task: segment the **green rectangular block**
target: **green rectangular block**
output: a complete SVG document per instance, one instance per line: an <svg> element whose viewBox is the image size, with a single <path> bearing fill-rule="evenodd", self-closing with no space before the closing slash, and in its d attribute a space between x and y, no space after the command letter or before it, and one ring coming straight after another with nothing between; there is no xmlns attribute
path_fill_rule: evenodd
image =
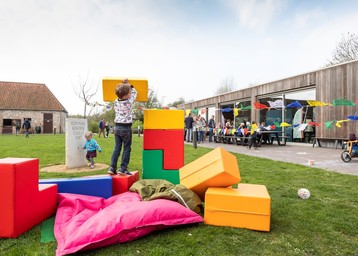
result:
<svg viewBox="0 0 358 256"><path fill-rule="evenodd" d="M163 154L163 150L143 150L142 153L142 165L143 169L142 178L145 179L163 179L168 181L176 185L180 183L179 174L179 170L164 170Z"/></svg>

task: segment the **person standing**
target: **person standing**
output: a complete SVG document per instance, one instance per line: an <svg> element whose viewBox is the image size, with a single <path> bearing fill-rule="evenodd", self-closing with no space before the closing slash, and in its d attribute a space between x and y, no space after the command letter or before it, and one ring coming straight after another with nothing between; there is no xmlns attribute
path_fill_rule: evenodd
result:
<svg viewBox="0 0 358 256"><path fill-rule="evenodd" d="M186 138L187 143L188 142L192 142L193 126L194 120L192 116L191 117L191 113L189 113L187 117L185 119Z"/></svg>
<svg viewBox="0 0 358 256"><path fill-rule="evenodd" d="M105 128L105 123L103 119L104 118L102 118L99 123L99 137L100 137L102 133L104 138L105 136L104 130Z"/></svg>
<svg viewBox="0 0 358 256"><path fill-rule="evenodd" d="M23 124L23 127L21 128L25 129L25 137L28 138L29 138L29 131L31 127L31 124L29 120L27 119L26 118Z"/></svg>
<svg viewBox="0 0 358 256"><path fill-rule="evenodd" d="M255 121L252 121L250 129L250 134L251 138L248 148L251 149L252 145L253 143L254 145L254 149L257 149L257 129L258 129L257 125Z"/></svg>
<svg viewBox="0 0 358 256"><path fill-rule="evenodd" d="M89 131L85 133L86 142L83 147L84 150L85 148L87 152L86 154L86 158L90 163L90 168L93 169L94 167L94 159L97 155L97 149L100 153L102 151L101 147L98 144L92 137L93 137L93 133L90 131Z"/></svg>
<svg viewBox="0 0 358 256"><path fill-rule="evenodd" d="M215 117L213 114L210 119L208 124L209 130L209 142L212 142L213 132L214 128L215 130L216 125L215 121Z"/></svg>
<svg viewBox="0 0 358 256"><path fill-rule="evenodd" d="M106 122L105 127L106 132L106 136L105 136L107 139L109 134L110 128L109 122Z"/></svg>
<svg viewBox="0 0 358 256"><path fill-rule="evenodd" d="M16 134L17 135L18 135L20 131L21 125L19 120L16 120L15 124Z"/></svg>
<svg viewBox="0 0 358 256"><path fill-rule="evenodd" d="M116 86L115 92L118 98L114 103L115 117L114 121L115 123L114 130L115 142L115 146L112 154L110 167L108 173L113 175L117 173L117 164L121 151L123 144L123 152L121 162L120 169L118 169L118 174L132 175L127 169L130 161L130 157L132 140L132 110L133 104L137 96L137 91L133 86L129 84L128 79L124 79L121 83Z"/></svg>

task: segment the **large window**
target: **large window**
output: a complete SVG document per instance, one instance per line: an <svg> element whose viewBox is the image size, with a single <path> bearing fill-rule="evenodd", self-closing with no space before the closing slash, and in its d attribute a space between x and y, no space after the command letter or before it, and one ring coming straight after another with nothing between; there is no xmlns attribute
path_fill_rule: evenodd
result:
<svg viewBox="0 0 358 256"><path fill-rule="evenodd" d="M270 125L286 122L291 126L283 128L286 136L288 136L290 141L305 141L314 136L314 128L311 126L306 126L305 130L300 129L300 125L308 123L315 120L314 109L308 105L307 100L316 100L316 95L315 88L312 89L288 92L282 94L266 95L258 100L259 102L271 108L260 110L259 121L264 122L268 125ZM286 108L288 105L296 102L303 106L301 107Z"/></svg>

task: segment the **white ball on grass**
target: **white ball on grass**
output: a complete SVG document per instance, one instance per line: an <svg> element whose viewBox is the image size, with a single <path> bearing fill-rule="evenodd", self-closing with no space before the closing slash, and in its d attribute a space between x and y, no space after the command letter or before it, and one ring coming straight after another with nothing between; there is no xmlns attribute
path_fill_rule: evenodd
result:
<svg viewBox="0 0 358 256"><path fill-rule="evenodd" d="M300 198L304 199L308 199L310 196L310 191L308 189L304 188L300 188L297 193Z"/></svg>

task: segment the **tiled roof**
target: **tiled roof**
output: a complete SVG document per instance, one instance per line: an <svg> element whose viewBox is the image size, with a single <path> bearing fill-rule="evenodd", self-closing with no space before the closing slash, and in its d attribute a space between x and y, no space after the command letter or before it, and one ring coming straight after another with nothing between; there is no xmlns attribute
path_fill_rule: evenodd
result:
<svg viewBox="0 0 358 256"><path fill-rule="evenodd" d="M0 110L25 110L48 111L63 111L67 113L67 111L48 88L45 84L30 83L12 82L0 82Z"/></svg>

